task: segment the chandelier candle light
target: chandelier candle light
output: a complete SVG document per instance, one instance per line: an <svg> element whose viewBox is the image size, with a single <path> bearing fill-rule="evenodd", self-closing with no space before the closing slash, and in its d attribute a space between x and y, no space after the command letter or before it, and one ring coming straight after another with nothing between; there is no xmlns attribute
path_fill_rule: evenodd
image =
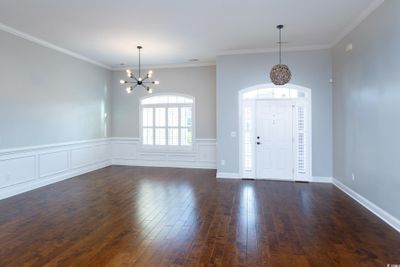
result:
<svg viewBox="0 0 400 267"><path fill-rule="evenodd" d="M279 31L279 64L276 65L271 69L270 74L271 81L276 85L284 85L288 83L291 79L291 72L288 66L284 64L282 64L282 49L281 30L283 29L284 25L278 25L277 28Z"/></svg>
<svg viewBox="0 0 400 267"><path fill-rule="evenodd" d="M151 81L152 76L153 72L152 70L149 70L147 74L144 78L142 77L141 76L141 52L142 46L137 46L139 57L138 77L135 76L133 72L129 69L126 70L128 78L132 79L133 81L120 80L121 85L122 84L129 84L129 85L126 89L127 93L131 93L135 87L140 86L144 87L147 91L148 92L152 94L153 90L150 86L151 84L155 85L159 85L159 81Z"/></svg>

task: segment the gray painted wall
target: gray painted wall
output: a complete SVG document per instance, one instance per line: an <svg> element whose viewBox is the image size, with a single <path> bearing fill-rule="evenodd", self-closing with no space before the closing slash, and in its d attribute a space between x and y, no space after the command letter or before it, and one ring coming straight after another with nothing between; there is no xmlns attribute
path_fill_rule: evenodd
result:
<svg viewBox="0 0 400 267"><path fill-rule="evenodd" d="M0 131L0 149L39 145L83 140L106 137L106 123L103 114L108 111L107 95L110 71L104 69L41 46L7 33L0 31Z"/></svg>
<svg viewBox="0 0 400 267"><path fill-rule="evenodd" d="M334 157L334 177L383 209L400 219L399 191L400 185L400 166L399 162L400 140L400 125L399 121L400 113L400 27L400 0L387 0L381 6L338 44L333 50L333 68L334 78L333 101ZM345 48L348 43L353 43L353 50L345 53ZM351 179L353 172L356 180Z"/></svg>
<svg viewBox="0 0 400 267"><path fill-rule="evenodd" d="M232 131L238 132L238 91L256 85L270 83L269 72L273 65L277 63L278 58L277 53L265 53L261 54L221 56L217 57L217 132L218 154L218 172L239 173L239 138L229 136ZM285 52L282 60L290 66L293 76L291 83L310 88L312 92L312 116L313 168L313 176L332 177L332 98L330 81L332 72L332 64L330 50L320 50L318 51ZM225 160L225 165L221 166L221 160Z"/></svg>
<svg viewBox="0 0 400 267"><path fill-rule="evenodd" d="M161 93L178 93L190 95L195 97L196 117L196 138L216 138L216 119L215 110L216 106L215 99L216 93L215 66L207 66L203 67L174 68L158 69L154 69L153 78L160 81L160 85L154 87L154 94ZM139 137L139 100L144 96L148 95L144 88L138 87L133 93L128 95L125 90L125 86L119 84L119 80L123 79L126 80L126 71L114 71L112 74L111 89L112 87L111 100L113 109L112 116L112 137ZM146 73L145 69L142 73Z"/></svg>

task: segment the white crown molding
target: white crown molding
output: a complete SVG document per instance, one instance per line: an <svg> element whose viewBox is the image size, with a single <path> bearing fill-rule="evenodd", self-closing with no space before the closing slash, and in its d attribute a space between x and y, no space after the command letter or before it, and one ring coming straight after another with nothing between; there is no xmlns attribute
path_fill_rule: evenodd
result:
<svg viewBox="0 0 400 267"><path fill-rule="evenodd" d="M40 45L57 51L81 60L104 68L109 70L116 71L124 70L128 68L136 69L138 67L127 66L115 67L111 67L99 62L51 43L18 30L1 23L0 24L0 30L4 31L19 37L33 42ZM304 51L323 50L330 49L337 45L343 38L353 30L374 11L383 4L385 0L375 0L351 23L335 38L333 43L325 45L316 45L293 47L284 47L283 50L288 52L293 51ZM181 68L196 67L215 66L217 62L210 62L184 63L160 65L153 65L143 66L143 69L160 69ZM232 55L251 54L268 53L277 52L279 48L261 48L257 49L250 49L232 50L220 51L216 56Z"/></svg>
<svg viewBox="0 0 400 267"><path fill-rule="evenodd" d="M231 50L221 51L216 55L218 56L231 55L254 54L265 53L269 53L278 52L280 48L261 48L257 49L251 49ZM303 51L324 50L329 49L332 47L329 45L312 45L310 46L306 46L288 47L284 47L283 46L282 51L288 51L286 52L295 51Z"/></svg>
<svg viewBox="0 0 400 267"><path fill-rule="evenodd" d="M200 62L196 63L183 63L179 64L153 65L144 65L140 67L145 70L148 69L168 69L181 68L200 67L215 66L217 62ZM114 67L110 70L115 71L120 71L128 69L135 70L139 68L136 66L126 65L128 66L124 66Z"/></svg>
<svg viewBox="0 0 400 267"><path fill-rule="evenodd" d="M78 59L98 66L106 69L111 70L111 68L110 67L106 65L86 57L74 52L51 43L38 38L18 30L14 28L8 26L4 24L0 23L0 30L14 35L42 46L62 53Z"/></svg>
<svg viewBox="0 0 400 267"><path fill-rule="evenodd" d="M385 0L375 0L364 10L362 12L359 16L357 16L353 22L341 32L330 46L331 48L335 46L343 39L352 31L358 26L371 14L379 7L383 4Z"/></svg>

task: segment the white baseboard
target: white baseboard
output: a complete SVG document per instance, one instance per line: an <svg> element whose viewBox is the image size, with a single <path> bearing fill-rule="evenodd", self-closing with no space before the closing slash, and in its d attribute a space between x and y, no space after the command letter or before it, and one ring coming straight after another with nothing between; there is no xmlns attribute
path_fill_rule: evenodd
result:
<svg viewBox="0 0 400 267"><path fill-rule="evenodd" d="M187 162L179 161L175 162L169 161L147 161L143 160L125 159L112 159L112 165L123 166L129 166L156 167L178 168L202 169L216 169L216 165L212 163Z"/></svg>
<svg viewBox="0 0 400 267"><path fill-rule="evenodd" d="M312 178L312 182L319 183L332 183L332 179L334 178L330 177L321 177L315 176L313 177Z"/></svg>
<svg viewBox="0 0 400 267"><path fill-rule="evenodd" d="M216 177L216 178L227 179L240 179L242 178L240 174L238 173L231 173L221 172L217 172Z"/></svg>
<svg viewBox="0 0 400 267"><path fill-rule="evenodd" d="M230 179L240 179L243 177L238 173L231 173L221 172L217 172L217 178ZM330 177L313 177L311 181L311 182L320 183L332 183L332 178Z"/></svg>
<svg viewBox="0 0 400 267"><path fill-rule="evenodd" d="M400 220L396 218L381 208L356 192L347 186L342 183L338 180L334 178L333 177L332 182L338 189L339 189L348 195L355 200L374 214L380 218L389 225L399 232L400 232Z"/></svg>

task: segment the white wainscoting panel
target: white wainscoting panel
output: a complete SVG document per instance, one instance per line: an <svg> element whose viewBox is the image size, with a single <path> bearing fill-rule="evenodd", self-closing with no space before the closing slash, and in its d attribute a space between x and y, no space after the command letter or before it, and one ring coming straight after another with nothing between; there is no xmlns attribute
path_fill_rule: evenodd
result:
<svg viewBox="0 0 400 267"><path fill-rule="evenodd" d="M96 139L98 140L83 141L50 145L20 148L16 149L0 150L0 199L5 198L72 177L110 165L110 145L108 139Z"/></svg>
<svg viewBox="0 0 400 267"><path fill-rule="evenodd" d="M58 152L53 152L42 154L39 155L39 175L40 177L44 177L61 173L68 170L69 166L68 165L68 159L69 155L68 151L56 151Z"/></svg>
<svg viewBox="0 0 400 267"><path fill-rule="evenodd" d="M16 157L14 156L7 159L3 158L0 159L0 188L12 186L10 185L23 183L34 179L36 171L36 159L34 155L21 155L21 157Z"/></svg>
<svg viewBox="0 0 400 267"><path fill-rule="evenodd" d="M152 151L147 149L143 149L139 138L111 138L111 146L112 164L115 165L142 166L167 167L192 168L197 168L216 169L216 139L195 139L193 150L189 151L180 151L168 150L162 151L156 150Z"/></svg>

